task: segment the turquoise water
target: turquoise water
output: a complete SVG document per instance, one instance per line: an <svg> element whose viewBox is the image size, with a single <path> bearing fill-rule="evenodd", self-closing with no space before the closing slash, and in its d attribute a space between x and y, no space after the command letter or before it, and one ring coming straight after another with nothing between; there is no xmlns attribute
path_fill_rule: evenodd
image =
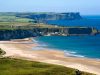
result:
<svg viewBox="0 0 100 75"><path fill-rule="evenodd" d="M68 52L70 53L70 56L81 57L96 58L100 58L100 35L96 36L82 36L84 37L76 36L71 36L67 37L63 36L49 36L39 37L35 40L39 41L40 44L44 47L52 48L53 49L57 49L61 50L65 52L65 56L67 51Z"/></svg>
<svg viewBox="0 0 100 75"><path fill-rule="evenodd" d="M65 56L68 51L70 54L70 56L79 57L95 58L100 59L100 35L95 35L97 36L51 36L39 37L35 39L41 44L41 47L46 47L50 48L57 49L61 50L65 52ZM50 21L47 23L52 24L56 24L66 26L85 26L94 27L98 29L100 29L100 16L83 16L85 17L81 20L68 20L64 21L66 20L54 21Z"/></svg>

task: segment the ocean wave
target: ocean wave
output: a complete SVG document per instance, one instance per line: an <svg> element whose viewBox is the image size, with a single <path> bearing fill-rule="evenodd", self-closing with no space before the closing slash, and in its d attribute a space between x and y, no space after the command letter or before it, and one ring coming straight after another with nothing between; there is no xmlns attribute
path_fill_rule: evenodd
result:
<svg viewBox="0 0 100 75"><path fill-rule="evenodd" d="M64 50L64 53L68 53L73 54L77 53L77 52L66 50Z"/></svg>
<svg viewBox="0 0 100 75"><path fill-rule="evenodd" d="M66 56L75 57L79 57L84 58L85 56L77 54L77 52L64 50L64 55Z"/></svg>
<svg viewBox="0 0 100 75"><path fill-rule="evenodd" d="M38 41L34 39L32 39L33 42L38 44L38 47L44 47L48 46L48 45L40 41Z"/></svg>
<svg viewBox="0 0 100 75"><path fill-rule="evenodd" d="M72 57L79 57L84 58L86 56L78 55L71 54Z"/></svg>
<svg viewBox="0 0 100 75"><path fill-rule="evenodd" d="M34 39L31 40L35 43L38 43L38 41Z"/></svg>
<svg viewBox="0 0 100 75"><path fill-rule="evenodd" d="M35 39L32 39L33 43L39 44L38 45L38 46L31 48L34 50L45 50L43 49L47 48L48 45L42 42Z"/></svg>

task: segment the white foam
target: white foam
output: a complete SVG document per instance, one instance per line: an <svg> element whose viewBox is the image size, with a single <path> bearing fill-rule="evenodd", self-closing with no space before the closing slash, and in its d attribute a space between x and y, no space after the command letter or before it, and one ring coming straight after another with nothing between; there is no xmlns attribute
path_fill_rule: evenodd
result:
<svg viewBox="0 0 100 75"><path fill-rule="evenodd" d="M82 57L80 58L86 57L81 55L76 55L72 54L71 56L78 57Z"/></svg>
<svg viewBox="0 0 100 75"><path fill-rule="evenodd" d="M72 53L73 54L78 53L73 51L64 50L64 52L68 53Z"/></svg>
<svg viewBox="0 0 100 75"><path fill-rule="evenodd" d="M31 40L35 43L38 43L38 41L34 39Z"/></svg>
<svg viewBox="0 0 100 75"><path fill-rule="evenodd" d="M43 47L48 46L48 45L42 42L38 41L34 39L31 40L35 43L39 43L38 44L39 47Z"/></svg>
<svg viewBox="0 0 100 75"><path fill-rule="evenodd" d="M73 52L65 50L64 51L64 55L66 56L77 57L81 57L81 58L85 57L85 56L77 54L76 53L78 52L75 52L71 51Z"/></svg>

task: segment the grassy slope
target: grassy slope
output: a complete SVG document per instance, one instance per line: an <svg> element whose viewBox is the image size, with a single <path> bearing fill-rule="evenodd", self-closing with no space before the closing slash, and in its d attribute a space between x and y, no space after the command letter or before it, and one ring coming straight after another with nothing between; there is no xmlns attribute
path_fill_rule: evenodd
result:
<svg viewBox="0 0 100 75"><path fill-rule="evenodd" d="M13 13L0 13L0 30L13 30L13 28L11 26L17 26L21 25L19 26L30 25L34 25L34 20L32 19L25 18L15 17L17 16ZM14 30L15 29L17 28L14 28Z"/></svg>
<svg viewBox="0 0 100 75"><path fill-rule="evenodd" d="M45 64L47 63L34 62L23 60L16 59L6 58L1 58L0 61L0 75L75 75L75 69L68 68L61 66L57 65ZM92 75L94 74L84 73L82 71L82 75Z"/></svg>
<svg viewBox="0 0 100 75"><path fill-rule="evenodd" d="M0 15L0 22L27 22L25 23L29 22L34 21L34 20L26 18L21 18L14 16L10 16Z"/></svg>

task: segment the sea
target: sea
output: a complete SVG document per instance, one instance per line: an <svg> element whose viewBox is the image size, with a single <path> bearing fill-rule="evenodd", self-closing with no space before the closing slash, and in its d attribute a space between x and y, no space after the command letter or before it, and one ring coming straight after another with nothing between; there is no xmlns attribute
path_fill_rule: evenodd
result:
<svg viewBox="0 0 100 75"><path fill-rule="evenodd" d="M72 57L76 57L87 58L100 59L100 35L98 34L99 35L94 35L78 36L46 36L35 38L36 41L40 44L40 48L48 48L58 50L64 51L64 54L65 56L68 55ZM93 27L99 30L100 30L100 16L82 16L83 18L79 20L61 20L47 21L48 24L56 25L61 26L84 26Z"/></svg>

